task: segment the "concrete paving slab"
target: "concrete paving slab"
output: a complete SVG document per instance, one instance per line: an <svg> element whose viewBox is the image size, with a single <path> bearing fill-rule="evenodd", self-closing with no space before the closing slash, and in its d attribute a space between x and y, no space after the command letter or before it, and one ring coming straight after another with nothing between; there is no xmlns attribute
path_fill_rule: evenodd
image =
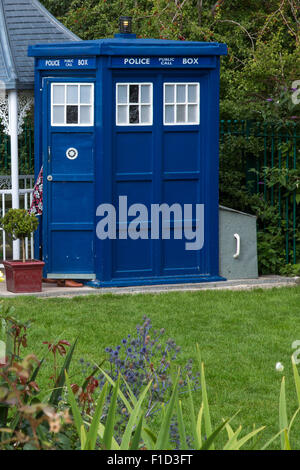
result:
<svg viewBox="0 0 300 470"><path fill-rule="evenodd" d="M150 293L155 294L173 291L188 291L211 290L246 290L258 288L269 288L300 285L300 277L264 276L254 279L244 279L215 282L180 284L160 285L138 286L103 288L95 288L86 286L79 288L74 288L58 287L54 284L43 283L42 292L32 293L17 294L7 291L5 282L0 283L0 298L10 298L22 296L32 296L44 298L55 297L71 297L84 295L123 294L142 294Z"/></svg>

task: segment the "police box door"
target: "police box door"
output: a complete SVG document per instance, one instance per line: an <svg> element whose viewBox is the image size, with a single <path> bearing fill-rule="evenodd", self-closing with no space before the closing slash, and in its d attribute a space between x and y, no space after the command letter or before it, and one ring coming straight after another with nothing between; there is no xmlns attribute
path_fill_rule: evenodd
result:
<svg viewBox="0 0 300 470"><path fill-rule="evenodd" d="M59 278L90 279L94 278L94 183L94 84L91 80L61 79L46 79L44 83L44 95L43 106L47 117L44 121L43 167L44 180L43 239L43 258L45 262L45 270L48 278Z"/></svg>
<svg viewBox="0 0 300 470"><path fill-rule="evenodd" d="M189 70L163 71L158 74L151 71L139 71L138 77L131 72L115 72L113 83L115 99L115 123L113 127L113 191L115 208L120 204L120 196L126 196L127 207L137 208L141 203L147 210L140 215L140 233L133 237L129 237L129 228L135 213L128 213L128 217L117 224L117 238L111 242L111 264L110 277L115 284L157 282L178 282L190 280L208 279L218 275L218 210L216 173L215 156L214 143L209 143L208 136L215 132L212 107L214 103L210 98L207 73ZM150 217L153 205L168 205L168 209L176 207L180 210L162 212L160 221L169 228L163 236L161 223L158 237L152 235L153 221ZM194 236L192 248L187 247L192 238L186 238L187 231ZM105 257L109 257L109 250L105 250ZM187 206L193 210L185 212ZM200 115L206 117L201 120Z"/></svg>

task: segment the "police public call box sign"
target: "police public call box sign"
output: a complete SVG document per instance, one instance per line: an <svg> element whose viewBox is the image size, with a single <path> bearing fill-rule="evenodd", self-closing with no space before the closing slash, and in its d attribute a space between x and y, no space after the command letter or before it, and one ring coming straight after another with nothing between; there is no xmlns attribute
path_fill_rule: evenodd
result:
<svg viewBox="0 0 300 470"><path fill-rule="evenodd" d="M183 57L172 56L168 57L148 57L111 57L111 67L114 68L171 68L215 68L215 57L205 57L205 58L197 56L189 57L191 56Z"/></svg>
<svg viewBox="0 0 300 470"><path fill-rule="evenodd" d="M215 68L215 57L134 57L112 57L110 66L113 68ZM51 69L52 70L58 69L63 70L71 69L75 70L88 69L96 69L96 58L80 58L53 58L39 59L38 65L38 69L43 70Z"/></svg>
<svg viewBox="0 0 300 470"><path fill-rule="evenodd" d="M63 70L70 69L76 70L85 69L96 69L96 58L82 58L53 58L39 59L38 64L38 69L65 69Z"/></svg>

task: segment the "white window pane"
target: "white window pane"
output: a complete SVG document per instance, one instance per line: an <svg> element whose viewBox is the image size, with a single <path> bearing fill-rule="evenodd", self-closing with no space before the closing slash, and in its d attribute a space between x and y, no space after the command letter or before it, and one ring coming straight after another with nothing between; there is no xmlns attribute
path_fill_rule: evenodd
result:
<svg viewBox="0 0 300 470"><path fill-rule="evenodd" d="M189 85L188 88L188 102L191 103L197 103L197 85Z"/></svg>
<svg viewBox="0 0 300 470"><path fill-rule="evenodd" d="M189 105L188 108L188 121L189 123L193 123L197 122L197 105Z"/></svg>
<svg viewBox="0 0 300 470"><path fill-rule="evenodd" d="M151 117L150 112L151 108L150 106L142 105L141 108L141 123L151 123Z"/></svg>
<svg viewBox="0 0 300 470"><path fill-rule="evenodd" d="M117 101L119 104L122 103L126 103L128 102L127 93L127 85L118 85L118 97Z"/></svg>
<svg viewBox="0 0 300 470"><path fill-rule="evenodd" d="M91 124L92 120L91 115L91 111L92 107L90 106L81 106L80 109L80 124Z"/></svg>
<svg viewBox="0 0 300 470"><path fill-rule="evenodd" d="M199 84L195 83L184 83L181 82L177 83L164 84L164 123L167 124L181 125L194 124L198 124L199 120Z"/></svg>
<svg viewBox="0 0 300 470"><path fill-rule="evenodd" d="M174 85L165 85L165 103L174 103Z"/></svg>
<svg viewBox="0 0 300 470"><path fill-rule="evenodd" d="M68 85L67 88L67 104L77 104L78 102L78 85Z"/></svg>
<svg viewBox="0 0 300 470"><path fill-rule="evenodd" d="M151 102L150 97L150 85L141 85L141 103L149 103Z"/></svg>
<svg viewBox="0 0 300 470"><path fill-rule="evenodd" d="M185 123L185 105L177 105L177 111L176 122L179 123Z"/></svg>
<svg viewBox="0 0 300 470"><path fill-rule="evenodd" d="M118 106L118 113L117 120L118 124L126 124L127 122L128 110L128 106Z"/></svg>
<svg viewBox="0 0 300 470"><path fill-rule="evenodd" d="M64 114L65 109L64 106L55 106L54 104L53 109L53 124L64 124Z"/></svg>
<svg viewBox="0 0 300 470"><path fill-rule="evenodd" d="M80 88L80 103L83 104L90 104L91 102L91 92L92 86L90 85L81 85Z"/></svg>
<svg viewBox="0 0 300 470"><path fill-rule="evenodd" d="M184 103L186 100L186 85L177 85L176 90L176 99L177 103Z"/></svg>
<svg viewBox="0 0 300 470"><path fill-rule="evenodd" d="M165 122L169 124L172 123L174 123L175 119L174 114L174 110L175 106L173 105L166 105L165 108Z"/></svg>
<svg viewBox="0 0 300 470"><path fill-rule="evenodd" d="M53 85L53 104L64 104L65 100L65 86L63 85Z"/></svg>

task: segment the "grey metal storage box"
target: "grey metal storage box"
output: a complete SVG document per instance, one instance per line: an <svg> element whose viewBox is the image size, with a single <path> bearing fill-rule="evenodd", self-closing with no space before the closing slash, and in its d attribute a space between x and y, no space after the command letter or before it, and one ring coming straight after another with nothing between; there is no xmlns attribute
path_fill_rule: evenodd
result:
<svg viewBox="0 0 300 470"><path fill-rule="evenodd" d="M237 211L223 206L219 206L219 239L220 275L228 279L249 279L258 277L257 256L257 241L256 216Z"/></svg>

